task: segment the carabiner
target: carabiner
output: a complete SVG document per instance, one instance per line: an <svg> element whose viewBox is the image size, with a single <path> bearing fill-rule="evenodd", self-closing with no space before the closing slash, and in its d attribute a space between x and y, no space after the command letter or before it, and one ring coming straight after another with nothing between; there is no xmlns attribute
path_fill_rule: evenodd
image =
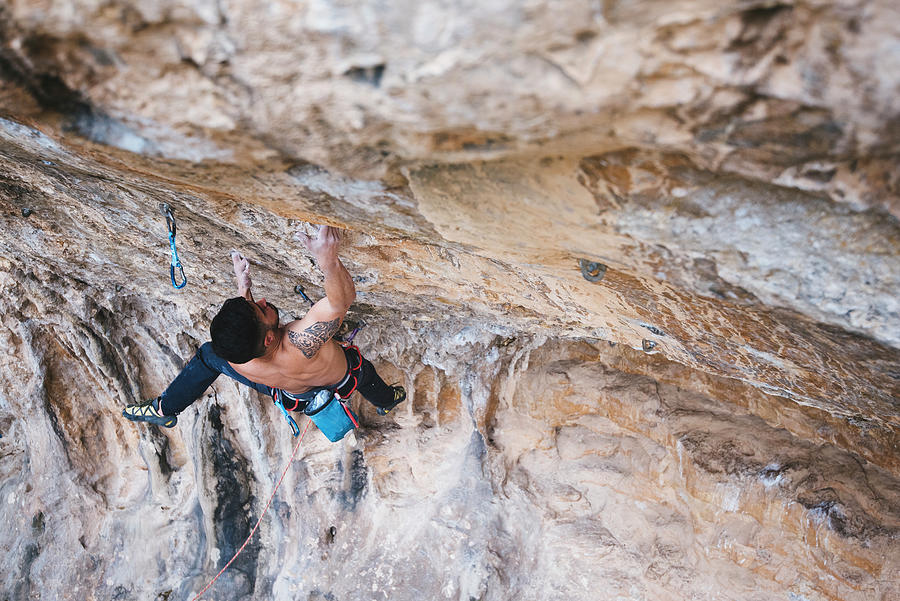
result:
<svg viewBox="0 0 900 601"><path fill-rule="evenodd" d="M276 390L273 390L273 400L276 405L281 411L283 415L288 422L291 428L294 437L300 436L300 431L299 427L293 418L289 414L283 404L283 402L280 397L280 391Z"/></svg>
<svg viewBox="0 0 900 601"><path fill-rule="evenodd" d="M182 267L180 263L176 265L170 265L170 274L172 286L176 289L180 289L184 287L187 282L183 267ZM181 282L179 285L176 281L176 267L178 267L180 271Z"/></svg>
<svg viewBox="0 0 900 601"><path fill-rule="evenodd" d="M339 342L346 347L350 346L356 336L360 331L363 328L368 324L363 320L361 319L356 322L354 329L347 334L340 335L338 338ZM349 328L349 323L345 322L348 326Z"/></svg>
<svg viewBox="0 0 900 601"><path fill-rule="evenodd" d="M350 344L356 336L360 330L362 326L356 326L358 327L354 328L347 338L342 341L345 343Z"/></svg>

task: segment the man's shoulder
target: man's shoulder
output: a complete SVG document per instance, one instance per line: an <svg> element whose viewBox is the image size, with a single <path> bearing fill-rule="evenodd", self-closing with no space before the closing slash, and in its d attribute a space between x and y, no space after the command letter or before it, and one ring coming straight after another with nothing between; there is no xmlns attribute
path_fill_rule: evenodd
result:
<svg viewBox="0 0 900 601"><path fill-rule="evenodd" d="M293 357L300 361L298 354L308 361L313 360L323 348L332 346L340 348L339 343L332 338L340 328L340 320L333 324L327 324L317 323L304 328L293 328L285 327L282 342L280 353L285 353L285 357Z"/></svg>

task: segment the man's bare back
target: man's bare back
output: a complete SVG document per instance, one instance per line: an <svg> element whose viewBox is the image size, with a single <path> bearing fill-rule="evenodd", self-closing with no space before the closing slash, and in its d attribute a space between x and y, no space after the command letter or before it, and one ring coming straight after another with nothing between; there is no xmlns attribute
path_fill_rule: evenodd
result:
<svg viewBox="0 0 900 601"><path fill-rule="evenodd" d="M243 364L231 364L236 371L250 380L294 394L301 394L315 387L337 384L345 375L348 367L345 355L341 346L333 340L328 340L312 358L306 358L301 351L287 341L288 329L293 324L288 324L282 331L282 336L277 352L269 359L259 358Z"/></svg>

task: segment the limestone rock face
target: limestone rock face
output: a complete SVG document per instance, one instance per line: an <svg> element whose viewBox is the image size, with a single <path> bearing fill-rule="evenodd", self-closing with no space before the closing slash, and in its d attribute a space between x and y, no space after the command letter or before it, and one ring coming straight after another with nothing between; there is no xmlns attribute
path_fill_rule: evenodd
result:
<svg viewBox="0 0 900 601"><path fill-rule="evenodd" d="M288 464L285 478L252 540L202 599L405 599L888 600L900 598L900 92L900 8L892 1L698 2L217 0L0 0L0 385L0 544L3 550L0 599L193 599L245 542ZM272 402L222 377L167 430L124 421L122 406L159 394L203 341L221 301L235 293L227 251L238 247L252 260L255 291L295 317L306 311L295 285L319 298L323 276L293 235L310 221L345 229L342 256L358 287L348 322L366 324L356 340L387 381L404 384L410 399L386 418L355 397L362 427L335 445L311 427L291 464L295 440ZM172 208L187 287L172 289L163 203Z"/></svg>

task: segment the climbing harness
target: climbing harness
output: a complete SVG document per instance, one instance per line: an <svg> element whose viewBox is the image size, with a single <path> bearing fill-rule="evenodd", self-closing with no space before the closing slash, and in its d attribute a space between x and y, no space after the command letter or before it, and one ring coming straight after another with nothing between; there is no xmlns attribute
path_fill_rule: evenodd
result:
<svg viewBox="0 0 900 601"><path fill-rule="evenodd" d="M249 543L265 515L286 475L289 468L309 428L310 421L308 419L305 429L297 442L281 476L265 506L257 522L244 542L234 555L228 562L209 583L205 588L192 599L192 601L198 601L203 594L212 587L215 582L236 559Z"/></svg>
<svg viewBox="0 0 900 601"><path fill-rule="evenodd" d="M169 240L171 252L170 275L172 284L175 289L182 289L187 283L183 267L178 256L175 240L176 232L176 222L171 208L168 204L163 203L160 208L166 219ZM181 284L177 283L176 278L176 268L180 270Z"/></svg>

